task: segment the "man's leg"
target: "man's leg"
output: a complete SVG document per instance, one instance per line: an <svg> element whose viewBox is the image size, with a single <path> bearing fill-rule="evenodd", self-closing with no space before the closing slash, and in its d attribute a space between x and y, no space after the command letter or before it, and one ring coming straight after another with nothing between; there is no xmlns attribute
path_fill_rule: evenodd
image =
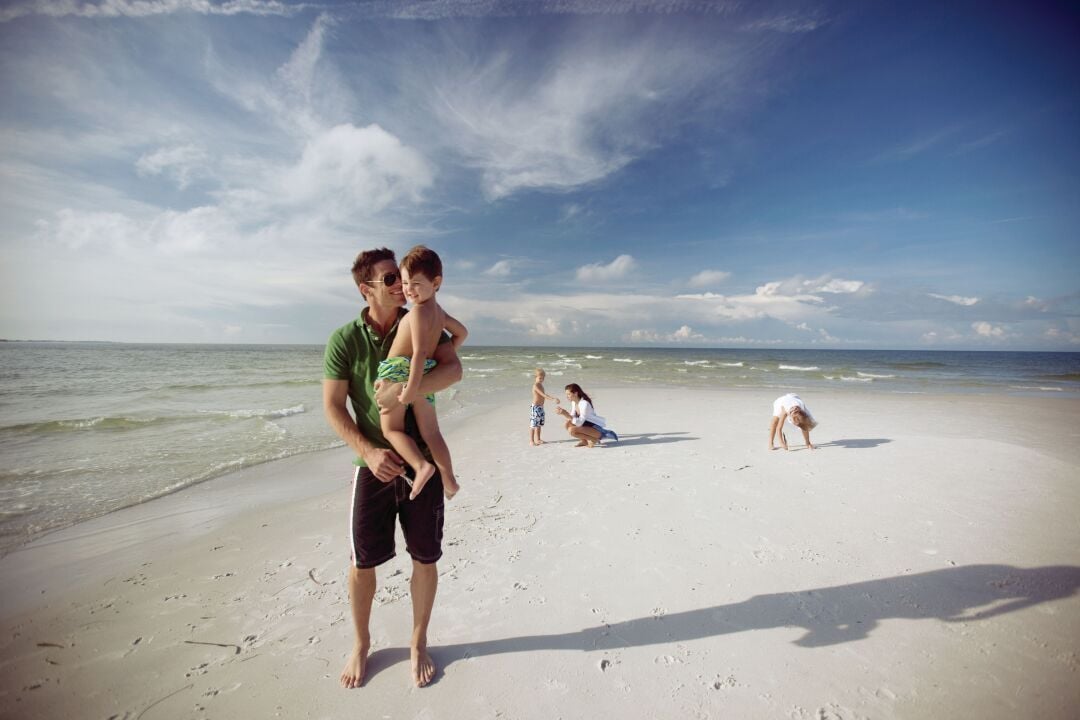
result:
<svg viewBox="0 0 1080 720"><path fill-rule="evenodd" d="M351 567L349 574L349 596L355 634L355 644L341 675L341 685L346 688L360 687L363 683L370 644L369 620L376 588L376 577L374 568L362 568Z"/></svg>
<svg viewBox="0 0 1080 720"><path fill-rule="evenodd" d="M413 572L410 584L414 621L410 652L413 680L418 687L426 686L434 677L436 668L428 652L427 634L437 589L438 581L437 564L433 563L426 564L413 560Z"/></svg>

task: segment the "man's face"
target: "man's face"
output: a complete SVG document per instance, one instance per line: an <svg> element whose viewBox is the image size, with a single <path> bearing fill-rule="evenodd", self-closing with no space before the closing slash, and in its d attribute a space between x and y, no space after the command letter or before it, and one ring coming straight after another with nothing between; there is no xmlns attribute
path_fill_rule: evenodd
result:
<svg viewBox="0 0 1080 720"><path fill-rule="evenodd" d="M399 307L405 304L405 298L399 269L393 260L383 260L376 264L373 270L371 279L363 283L367 290L366 296L369 306L390 307ZM386 280L393 280L392 284Z"/></svg>
<svg viewBox="0 0 1080 720"><path fill-rule="evenodd" d="M433 297L438 286L437 283L422 273L411 274L404 271L403 282L403 286L405 297L411 302L415 304L427 302Z"/></svg>

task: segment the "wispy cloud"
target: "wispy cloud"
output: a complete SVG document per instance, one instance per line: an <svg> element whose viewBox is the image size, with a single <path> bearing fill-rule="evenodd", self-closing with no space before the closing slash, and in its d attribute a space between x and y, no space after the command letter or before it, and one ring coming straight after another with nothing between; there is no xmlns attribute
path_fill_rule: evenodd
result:
<svg viewBox="0 0 1080 720"><path fill-rule="evenodd" d="M358 16L414 20L433 21L462 18L509 17L533 17L539 15L667 15L676 10L683 13L703 15L724 15L734 12L740 7L739 3L720 0L653 0L370 0L351 9Z"/></svg>
<svg viewBox="0 0 1080 720"><path fill-rule="evenodd" d="M139 175L144 176L166 175L173 178L180 189L186 189L198 177L209 174L210 160L207 152L202 148L192 144L164 147L140 157L136 163L136 169Z"/></svg>
<svg viewBox="0 0 1080 720"><path fill-rule="evenodd" d="M13 3L0 10L0 22L7 22L23 17L37 15L52 17L70 16L88 18L144 17L182 13L192 13L208 15L238 15L243 14L292 16L313 6L302 2L295 4L272 0L228 0L224 2L214 2L210 0L103 0L96 2L77 0L35 0L29 2Z"/></svg>
<svg viewBox="0 0 1080 720"><path fill-rule="evenodd" d="M754 20L743 25L742 30L753 32L765 31L789 34L800 34L814 31L827 24L829 20L817 14L808 15L800 14L790 14L766 17Z"/></svg>
<svg viewBox="0 0 1080 720"><path fill-rule="evenodd" d="M480 172L483 193L494 201L524 190L572 191L607 178L655 149L694 116L687 108L694 98L709 97L722 106L711 122L720 122L760 96L754 86L754 73L761 56L746 39L718 37L705 44L699 36L681 36L669 31L642 34L629 44L618 33L595 28L570 31L556 39L544 66L523 65L515 48L509 46L478 63L466 55L458 65L441 53L434 69L425 68L424 77L408 81L430 84L431 112L446 151Z"/></svg>
<svg viewBox="0 0 1080 720"><path fill-rule="evenodd" d="M511 260L504 259L496 262L483 273L487 276L502 278L507 277L511 274L513 268L513 264Z"/></svg>
<svg viewBox="0 0 1080 720"><path fill-rule="evenodd" d="M928 293L927 296L962 306L973 306L979 302L979 297L967 297L956 295L944 295L933 293Z"/></svg>
<svg viewBox="0 0 1080 720"><path fill-rule="evenodd" d="M957 124L944 128L932 133L908 141L904 143L885 150L871 160L876 163L899 162L908 160L941 145L953 137L961 130L961 126Z"/></svg>

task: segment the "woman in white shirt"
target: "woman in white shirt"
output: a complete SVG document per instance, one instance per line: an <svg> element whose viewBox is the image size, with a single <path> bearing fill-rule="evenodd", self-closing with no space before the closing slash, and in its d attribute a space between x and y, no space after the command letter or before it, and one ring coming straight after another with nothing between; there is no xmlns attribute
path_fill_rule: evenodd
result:
<svg viewBox="0 0 1080 720"><path fill-rule="evenodd" d="M773 404L773 416L771 420L769 435L769 450L776 450L773 441L778 431L783 449L788 450L788 445L783 430L784 419L802 431L806 445L811 450L815 449L810 440L810 431L818 424L799 396L789 393L776 399Z"/></svg>
<svg viewBox="0 0 1080 720"><path fill-rule="evenodd" d="M601 431L606 422L602 417L596 414L590 397L575 382L565 386L566 396L571 402L571 410L567 412L565 408L557 407L556 412L567 418L566 427L570 435L579 441L575 447L594 447L601 438Z"/></svg>

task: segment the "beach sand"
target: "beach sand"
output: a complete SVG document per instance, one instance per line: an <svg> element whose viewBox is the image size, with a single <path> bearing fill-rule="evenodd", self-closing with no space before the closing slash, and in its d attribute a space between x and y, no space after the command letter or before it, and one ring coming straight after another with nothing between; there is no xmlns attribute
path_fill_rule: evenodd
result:
<svg viewBox="0 0 1080 720"><path fill-rule="evenodd" d="M1 560L2 718L534 718L621 717L846 718L1073 718L1080 703L1080 453L1078 400L1013 397L816 393L803 396L818 421L815 453L803 448L800 432L787 431L791 452L766 450L773 392L610 387L586 387L622 441L590 450L574 448L549 410L544 447L528 446L527 382L519 392L444 427L464 489L447 507L444 553L430 643L440 672L431 687L413 688L408 667L410 563L399 535L398 557L381 567L372 624L373 650L364 687L345 691L337 681L352 640L346 587L350 452L344 449L267 464L43 537Z"/></svg>

